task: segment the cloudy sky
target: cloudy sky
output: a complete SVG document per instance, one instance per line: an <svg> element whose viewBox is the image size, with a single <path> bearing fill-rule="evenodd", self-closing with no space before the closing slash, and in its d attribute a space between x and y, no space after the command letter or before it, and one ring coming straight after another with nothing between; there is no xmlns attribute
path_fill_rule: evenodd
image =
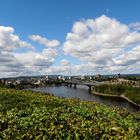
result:
<svg viewBox="0 0 140 140"><path fill-rule="evenodd" d="M11 0L0 0L0 77L18 76L25 75L35 75L62 74L67 75L90 74L99 74L134 73L140 73L140 0Z"/></svg>

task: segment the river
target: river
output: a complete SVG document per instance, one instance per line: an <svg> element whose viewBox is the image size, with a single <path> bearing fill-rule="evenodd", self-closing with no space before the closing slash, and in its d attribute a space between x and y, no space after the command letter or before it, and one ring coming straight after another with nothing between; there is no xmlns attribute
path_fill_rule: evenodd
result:
<svg viewBox="0 0 140 140"><path fill-rule="evenodd" d="M63 86L50 86L34 88L29 88L29 90L42 92L42 93L46 94L44 93L50 93L54 94L54 95L59 97L74 98L79 98L80 100L87 101L92 101L113 107L125 108L130 111L137 111L138 109L133 105L127 102L126 100L118 98L107 97L103 97L95 95L92 94L88 92L88 87L84 86L79 86L81 85L77 86L77 88L76 89L71 87L65 86L61 85Z"/></svg>

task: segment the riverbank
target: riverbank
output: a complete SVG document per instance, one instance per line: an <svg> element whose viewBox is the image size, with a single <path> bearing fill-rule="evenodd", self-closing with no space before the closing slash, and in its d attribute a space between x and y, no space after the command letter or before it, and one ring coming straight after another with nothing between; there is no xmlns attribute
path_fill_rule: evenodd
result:
<svg viewBox="0 0 140 140"><path fill-rule="evenodd" d="M124 95L120 95L120 97L135 105L139 107L140 109L140 104L138 104L134 102Z"/></svg>
<svg viewBox="0 0 140 140"><path fill-rule="evenodd" d="M44 93L42 94L50 93L54 93L52 94L59 97L70 98L78 98L82 101L91 101L95 102L108 106L113 107L124 108L128 110L129 111L133 112L138 111L137 107L131 104L125 100L123 100L112 98L106 97L106 98L99 96L94 95L89 92L87 88L87 87L82 86L78 86L76 89L72 87L63 86L63 85L61 86L50 86L34 88L27 88L28 91L29 89L33 91L40 92Z"/></svg>
<svg viewBox="0 0 140 140"><path fill-rule="evenodd" d="M93 102L87 101L81 101L77 99L70 99L62 98L47 94L43 94L39 92L38 93L31 91L21 91L12 89L0 88L0 139L15 139L13 140L22 139L29 139L27 140L36 139L67 139L71 140L74 139L78 140L83 139L115 139L119 140L132 139L140 139L140 134L139 130L140 126L140 115L137 111L137 113L128 112L127 110L116 108L110 108L106 106Z"/></svg>
<svg viewBox="0 0 140 140"><path fill-rule="evenodd" d="M130 98L125 97L125 95L116 95L106 94L98 93L94 91L91 93L98 96L108 97L119 98L121 98L132 104L140 109L140 105L136 103L129 99Z"/></svg>
<svg viewBox="0 0 140 140"><path fill-rule="evenodd" d="M113 84L104 84L96 86L93 88L93 92L102 93L103 95L106 94L108 96L113 95L112 98L115 94L116 98L117 96L120 97L124 98L126 100L131 103L135 105L140 106L140 88L138 87L134 87L126 85L118 84L117 85Z"/></svg>

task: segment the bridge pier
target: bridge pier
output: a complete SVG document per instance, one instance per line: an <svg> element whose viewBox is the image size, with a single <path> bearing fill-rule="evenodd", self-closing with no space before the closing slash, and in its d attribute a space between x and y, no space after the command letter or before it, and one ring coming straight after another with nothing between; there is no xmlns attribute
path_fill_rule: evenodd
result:
<svg viewBox="0 0 140 140"><path fill-rule="evenodd" d="M74 88L76 88L76 84L74 84Z"/></svg>
<svg viewBox="0 0 140 140"><path fill-rule="evenodd" d="M93 91L92 90L92 86L90 85L88 85L89 89L89 92Z"/></svg>
<svg viewBox="0 0 140 140"><path fill-rule="evenodd" d="M68 83L65 83L66 86L68 86Z"/></svg>
<svg viewBox="0 0 140 140"><path fill-rule="evenodd" d="M69 87L72 87L72 83L68 84L71 86Z"/></svg>

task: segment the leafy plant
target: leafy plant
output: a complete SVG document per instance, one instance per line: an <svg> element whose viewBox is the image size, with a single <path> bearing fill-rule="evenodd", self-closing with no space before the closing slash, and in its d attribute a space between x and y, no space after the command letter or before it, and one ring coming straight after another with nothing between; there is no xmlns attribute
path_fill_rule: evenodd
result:
<svg viewBox="0 0 140 140"><path fill-rule="evenodd" d="M93 102L88 101L88 102L77 100L79 99L67 99L56 97L50 94L44 95L40 93L35 93L31 91L21 91L10 89L0 88L0 139L13 140L17 140L21 139L26 140L33 140L31 139L40 140L48 140L57 139L76 140L87 139L85 140L94 139L98 140L110 139L123 140L127 139L134 140L140 139L140 113L131 113L123 109L114 108L110 108Z"/></svg>

